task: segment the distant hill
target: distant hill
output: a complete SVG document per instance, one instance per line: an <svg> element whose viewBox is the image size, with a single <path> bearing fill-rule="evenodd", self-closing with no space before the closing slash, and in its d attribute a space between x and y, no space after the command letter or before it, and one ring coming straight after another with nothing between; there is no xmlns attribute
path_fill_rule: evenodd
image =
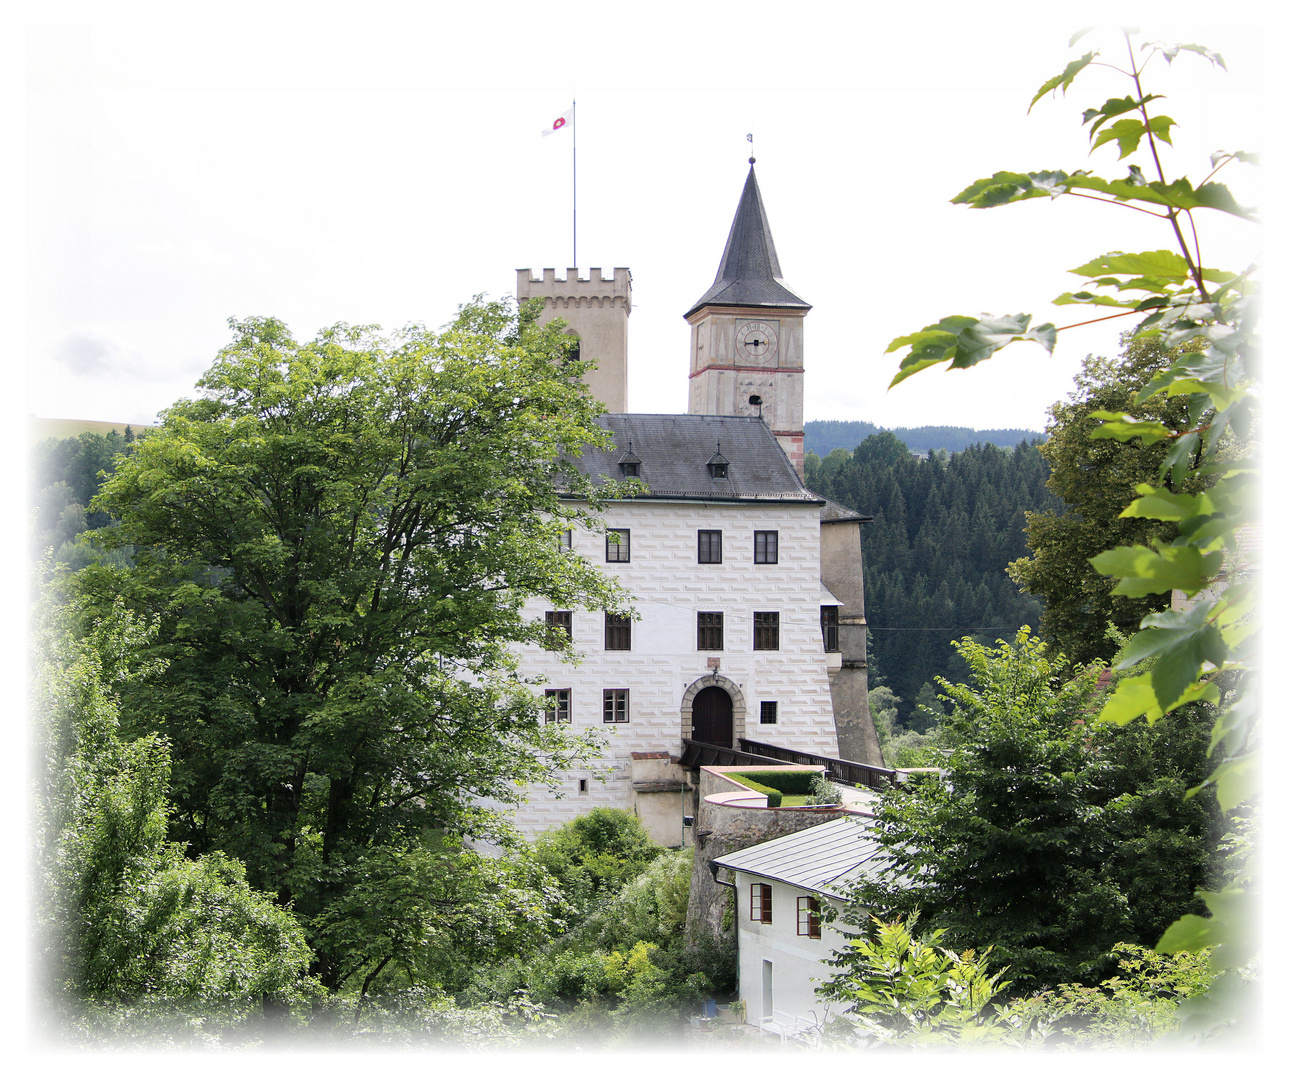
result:
<svg viewBox="0 0 1289 1080"><path fill-rule="evenodd" d="M113 430L123 433L128 425L136 435L150 429L148 425L132 424L121 422L33 417L28 416L28 445L35 445L49 438L63 439L75 437L86 432L105 434Z"/></svg>
<svg viewBox="0 0 1289 1080"><path fill-rule="evenodd" d="M852 451L868 436L889 429L914 452L924 454L934 450L962 451L975 444L991 444L1001 447L1013 447L1022 441L1041 442L1046 438L1042 432L1022 429L975 429L964 427L936 426L884 428L866 421L821 420L804 422L805 450L825 458L834 448Z"/></svg>

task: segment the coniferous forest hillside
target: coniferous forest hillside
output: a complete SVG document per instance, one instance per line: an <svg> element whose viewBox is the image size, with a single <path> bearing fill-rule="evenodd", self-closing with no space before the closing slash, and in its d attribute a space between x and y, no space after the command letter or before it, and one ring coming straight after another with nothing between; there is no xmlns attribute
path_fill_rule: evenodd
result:
<svg viewBox="0 0 1289 1080"><path fill-rule="evenodd" d="M1025 511L1060 510L1060 500L1045 487L1049 468L1034 444L1023 440L1013 448L979 444L953 454L917 459L892 431L867 436L851 453L839 448L822 458L811 452L806 457L806 484L811 490L874 517L863 529L866 616L870 627L870 686L887 685L898 699L898 720L904 728L921 731L936 721L934 675L960 680L967 674L950 642L971 635L986 643L1013 636L1022 624L1037 627L1042 605L1035 597L1022 594L1006 574L1008 563L1026 554Z"/></svg>
<svg viewBox="0 0 1289 1080"><path fill-rule="evenodd" d="M871 435L888 430L907 445L911 453L921 456L936 450L960 451L977 444L987 443L1002 447L1013 447L1022 441L1036 442L1042 439L1041 432L1025 429L975 429L966 427L926 425L913 428L901 427L886 429L867 421L839 420L815 420L804 422L805 449L825 458L835 449L851 449Z"/></svg>

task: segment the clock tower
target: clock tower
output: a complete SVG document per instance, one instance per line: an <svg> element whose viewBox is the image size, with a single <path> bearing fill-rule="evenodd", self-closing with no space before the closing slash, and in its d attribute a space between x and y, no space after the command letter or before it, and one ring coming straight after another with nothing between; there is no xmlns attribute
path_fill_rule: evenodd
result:
<svg viewBox="0 0 1289 1080"><path fill-rule="evenodd" d="M684 316L692 327L689 402L689 414L745 416L762 416L800 474L804 477L803 390L803 321L811 306L794 294L783 280L767 218L757 184L753 158L714 283Z"/></svg>

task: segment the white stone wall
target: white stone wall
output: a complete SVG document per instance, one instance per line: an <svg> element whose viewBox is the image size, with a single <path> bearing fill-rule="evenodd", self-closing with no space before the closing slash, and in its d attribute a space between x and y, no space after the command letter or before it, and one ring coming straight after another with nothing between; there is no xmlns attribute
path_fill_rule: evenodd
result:
<svg viewBox="0 0 1289 1080"><path fill-rule="evenodd" d="M636 599L631 651L605 651L603 613L573 612L573 645L583 656L579 665L565 663L554 653L532 647L524 652L524 671L542 676L541 687L571 688L571 722L577 730L592 728L609 737L602 767L609 769L607 780L596 779L591 768L568 776L559 800L536 790L516 814L516 824L527 836L561 823L598 805L632 808L631 753L664 751L678 756L682 749L682 703L691 685L713 672L708 658L719 660L718 673L743 700L744 718L734 735L835 757L837 743L819 621L819 508L771 503L638 502L614 504L604 516L607 526L631 530L631 563L605 563L605 537L585 530L574 534L575 550L617 576ZM697 651L698 611L725 612L724 650L717 652ZM780 647L776 652L752 650L753 611L779 611ZM630 690L630 721L625 724L604 724L601 693L608 687ZM700 529L722 530L723 561L719 564L697 563L697 534ZM753 563L753 533L757 530L778 530L779 562L768 565ZM778 723L760 725L760 702L778 701ZM550 606L534 600L526 609L538 621Z"/></svg>
<svg viewBox="0 0 1289 1080"><path fill-rule="evenodd" d="M736 871L739 981L738 995L746 1004L746 1023L759 1027L771 1017L764 1014L763 997L766 974L765 961L771 965L773 1019L792 1027L802 1020L808 1025L818 1023L845 1010L844 1003L824 1001L816 996L816 988L836 972L823 962L847 943L835 923L823 922L819 940L798 933L798 898L812 895L809 890L767 878ZM750 916L750 892L753 884L769 884L773 891L772 923L752 922ZM825 907L831 903L826 897L821 902Z"/></svg>

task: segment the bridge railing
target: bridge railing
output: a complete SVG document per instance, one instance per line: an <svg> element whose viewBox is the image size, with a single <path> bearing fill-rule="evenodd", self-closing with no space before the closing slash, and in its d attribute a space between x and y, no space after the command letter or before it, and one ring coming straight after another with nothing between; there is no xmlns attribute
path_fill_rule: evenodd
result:
<svg viewBox="0 0 1289 1080"><path fill-rule="evenodd" d="M746 739L739 739L738 749L684 739L684 750L679 763L692 768L709 765L727 766L792 764L824 767L827 778L846 784L880 790L898 783L895 771L867 764L798 751Z"/></svg>
<svg viewBox="0 0 1289 1080"><path fill-rule="evenodd" d="M779 747L753 740L738 739L740 750L756 757L773 759L778 762L824 767L828 778L846 784L880 790L898 784L896 771L872 765Z"/></svg>

